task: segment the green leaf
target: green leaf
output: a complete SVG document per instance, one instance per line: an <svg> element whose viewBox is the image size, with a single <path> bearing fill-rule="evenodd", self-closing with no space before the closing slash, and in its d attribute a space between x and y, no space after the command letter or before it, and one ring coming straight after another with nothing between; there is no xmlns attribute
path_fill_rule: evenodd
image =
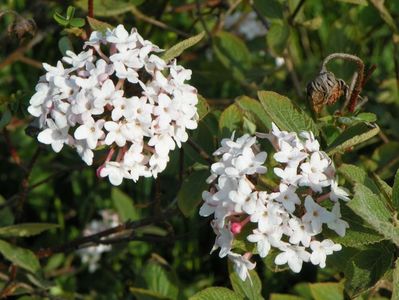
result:
<svg viewBox="0 0 399 300"><path fill-rule="evenodd" d="M201 203L202 199L202 192L207 189L208 184L206 183L206 179L210 176L209 170L199 170L195 171L185 178L179 191L177 195L178 206L182 213L187 217L189 216L197 210L197 206Z"/></svg>
<svg viewBox="0 0 399 300"><path fill-rule="evenodd" d="M306 131L312 131L316 135L318 135L318 130L317 126L314 122L311 117L304 112L298 108L294 107L293 103L288 98L281 95L277 93L269 91L258 91L258 96L263 107L266 112L269 116L272 121L282 130L293 131L297 132Z"/></svg>
<svg viewBox="0 0 399 300"><path fill-rule="evenodd" d="M74 16L75 12L75 8L72 6L68 6L66 14L66 18L67 20L71 20Z"/></svg>
<svg viewBox="0 0 399 300"><path fill-rule="evenodd" d="M62 26L66 27L69 23L69 20L67 19L59 13L57 12L55 12L53 16L54 20L59 24Z"/></svg>
<svg viewBox="0 0 399 300"><path fill-rule="evenodd" d="M0 230L0 236L7 237L26 237L36 235L41 233L44 231L52 229L57 228L60 226L56 224L44 223L21 223L23 224L9 225L11 226L1 227Z"/></svg>
<svg viewBox="0 0 399 300"><path fill-rule="evenodd" d="M87 19L91 29L95 31L106 32L107 29L112 29L113 27L113 26L106 22L101 21L97 19L89 17L87 17Z"/></svg>
<svg viewBox="0 0 399 300"><path fill-rule="evenodd" d="M144 2L144 0L121 0L117 1L111 0L94 0L93 3L95 16L100 17L112 17L120 15L129 12L137 6ZM74 2L76 6L80 8L85 11L87 11L88 5L86 0L78 0Z"/></svg>
<svg viewBox="0 0 399 300"><path fill-rule="evenodd" d="M241 297L236 293L229 289L222 287L211 287L199 292L193 296L188 299L191 300L243 300L243 298Z"/></svg>
<svg viewBox="0 0 399 300"><path fill-rule="evenodd" d="M14 216L12 210L8 207L7 206L0 210L0 226L5 226L10 225L14 223ZM4 196L0 195L0 204L3 204L7 201L2 197Z"/></svg>
<svg viewBox="0 0 399 300"><path fill-rule="evenodd" d="M116 209L123 223L124 222L130 220L136 220L139 218L139 214L133 204L134 202L131 198L131 197L126 194L119 189L117 188L113 188L111 194L111 198Z"/></svg>
<svg viewBox="0 0 399 300"><path fill-rule="evenodd" d="M399 168L396 173L393 187L392 196L392 201L394 209L397 209L395 210L399 211Z"/></svg>
<svg viewBox="0 0 399 300"><path fill-rule="evenodd" d="M395 268L393 274L393 288L391 300L399 300L399 258L397 258L395 264Z"/></svg>
<svg viewBox="0 0 399 300"><path fill-rule="evenodd" d="M368 4L367 0L336 0L336 1L348 3L359 5L368 5Z"/></svg>
<svg viewBox="0 0 399 300"><path fill-rule="evenodd" d="M354 198L347 204L351 209L364 220L374 229L382 235L388 239L392 240L395 244L399 246L399 228L395 227L392 223L392 217L387 205L380 197L373 193L370 189L363 185L358 182L355 186L355 193Z"/></svg>
<svg viewBox="0 0 399 300"><path fill-rule="evenodd" d="M306 299L299 296L292 295L286 294L281 294L273 293L272 295L271 293L269 300L304 300Z"/></svg>
<svg viewBox="0 0 399 300"><path fill-rule="evenodd" d="M357 183L361 183L362 184L368 188L374 193L379 193L379 188L367 173L367 172L360 168L354 165L347 164L343 164L339 167L338 171L344 178L353 184Z"/></svg>
<svg viewBox="0 0 399 300"><path fill-rule="evenodd" d="M255 6L260 12L263 15L267 18L275 18L279 19L283 18L283 6L276 0L254 0L254 4Z"/></svg>
<svg viewBox="0 0 399 300"><path fill-rule="evenodd" d="M167 62L168 62L175 58L179 56L183 53L183 51L193 46L199 42L205 36L205 32L201 32L201 33L182 41L168 49L162 56L163 59Z"/></svg>
<svg viewBox="0 0 399 300"><path fill-rule="evenodd" d="M346 205L341 205L341 209L342 219L349 223L349 227L346 231L346 235L342 237L337 235L334 231L326 230L325 235L336 243L342 244L347 247L353 247L355 248L362 247L365 245L372 244L384 240L385 238L367 225L365 223L362 218L357 215Z"/></svg>
<svg viewBox="0 0 399 300"><path fill-rule="evenodd" d="M66 51L69 50L73 50L73 48L72 44L70 40L67 36L62 36L58 42L58 45L59 49L63 55L66 55Z"/></svg>
<svg viewBox="0 0 399 300"><path fill-rule="evenodd" d="M40 265L38 260L34 253L30 250L21 248L10 244L6 241L0 240L0 252L5 258L21 268L25 269L34 273L40 269Z"/></svg>
<svg viewBox="0 0 399 300"><path fill-rule="evenodd" d="M240 110L236 105L232 104L229 106L224 110L220 116L219 121L219 127L220 131L224 137L229 136L231 136L232 132L240 128L241 123L242 125L243 118L242 114Z"/></svg>
<svg viewBox="0 0 399 300"><path fill-rule="evenodd" d="M345 289L352 298L370 288L384 275L386 271L390 269L393 259L394 248L391 244L381 243L372 248L361 252L352 257L345 270L345 276L346 280L345 285Z"/></svg>
<svg viewBox="0 0 399 300"><path fill-rule="evenodd" d="M312 19L307 20L303 22L301 22L298 24L304 27L309 30L317 30L321 27L323 22L323 18L319 16Z"/></svg>
<svg viewBox="0 0 399 300"><path fill-rule="evenodd" d="M373 125L364 123L360 123L346 129L343 133L334 140L327 151L329 155L334 154L338 152L343 152L347 149L357 145L371 138L379 133L380 129L376 124Z"/></svg>
<svg viewBox="0 0 399 300"><path fill-rule="evenodd" d="M70 20L69 24L70 26L79 28L84 26L85 24L85 20L82 18L74 18Z"/></svg>
<svg viewBox="0 0 399 300"><path fill-rule="evenodd" d="M129 288L129 289L132 294L139 300L171 300L171 298L169 298L159 294L159 293L147 289L132 287Z"/></svg>
<svg viewBox="0 0 399 300"><path fill-rule="evenodd" d="M209 112L210 111L210 107L206 100L203 96L199 95L198 94L198 98L197 111L199 116L199 120L203 119Z"/></svg>
<svg viewBox="0 0 399 300"><path fill-rule="evenodd" d="M309 284L310 288L314 300L343 300L344 298L343 289L344 291L344 286L340 283L317 283L313 284Z"/></svg>
<svg viewBox="0 0 399 300"><path fill-rule="evenodd" d="M149 262L142 271L142 276L146 284L146 288L151 291L156 293L169 299L177 299L179 292L176 276L172 272L166 271L159 263Z"/></svg>
<svg viewBox="0 0 399 300"><path fill-rule="evenodd" d="M273 22L272 23L268 32L266 36L267 43L270 49L275 56L281 56L285 49L288 41L290 32L289 31L289 26L286 24L281 20L277 20Z"/></svg>
<svg viewBox="0 0 399 300"><path fill-rule="evenodd" d="M396 25L395 21L389 11L384 4L385 0L370 0L371 4L376 8L379 13L381 17L388 25L391 29L393 32L398 33L398 29Z"/></svg>
<svg viewBox="0 0 399 300"><path fill-rule="evenodd" d="M380 195L384 196L387 201L390 202L391 202L392 196L392 188L383 180L377 175L375 174L373 174L374 179L375 179L374 181L378 187L380 192Z"/></svg>
<svg viewBox="0 0 399 300"><path fill-rule="evenodd" d="M0 130L1 130L6 126L7 126L9 122L10 122L12 118L12 114L11 114L10 110L6 109L8 110L5 110L2 114L0 118Z"/></svg>
<svg viewBox="0 0 399 300"><path fill-rule="evenodd" d="M377 117L374 113L366 112L362 112L355 116L354 119L365 122L375 122L377 121Z"/></svg>
<svg viewBox="0 0 399 300"><path fill-rule="evenodd" d="M245 115L254 120L258 131L267 132L271 129L271 121L270 117L266 113L259 101L249 97L245 96L241 96L235 101L236 105L240 108Z"/></svg>
<svg viewBox="0 0 399 300"><path fill-rule="evenodd" d="M216 56L223 65L228 69L232 71L232 75L239 81L244 81L246 78L244 74L246 70L250 67L251 61L250 62L251 54L246 45L240 38L228 32L221 31L214 36L213 45L213 49Z"/></svg>
<svg viewBox="0 0 399 300"><path fill-rule="evenodd" d="M257 273L253 270L249 271L249 277L247 277L245 281L242 281L237 274L229 264L229 275L230 281L235 292L240 296L246 299L251 300L257 300L264 299L261 294L262 285L259 277Z"/></svg>

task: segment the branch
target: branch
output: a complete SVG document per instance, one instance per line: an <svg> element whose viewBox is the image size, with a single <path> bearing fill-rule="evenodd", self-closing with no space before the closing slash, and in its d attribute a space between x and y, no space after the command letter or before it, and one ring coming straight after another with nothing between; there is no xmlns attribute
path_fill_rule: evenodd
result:
<svg viewBox="0 0 399 300"><path fill-rule="evenodd" d="M144 219L136 221L129 221L125 223L91 235L83 237L78 238L62 245L48 248L39 249L36 253L37 257L40 259L49 257L57 253L64 253L91 246L103 243L108 240L103 240L104 237L108 237L112 235L126 233L131 239L135 232L131 233L130 231L155 223L162 221L153 217L149 217ZM177 212L174 208L170 210L162 213L160 217L164 219L171 216ZM127 241L125 235L123 238L118 239L122 241ZM139 239L142 237L133 237Z"/></svg>
<svg viewBox="0 0 399 300"><path fill-rule="evenodd" d="M198 154L210 164L212 164L215 162L213 158L208 155L206 151L197 144L194 140L189 137L187 142Z"/></svg>
<svg viewBox="0 0 399 300"><path fill-rule="evenodd" d="M134 6L131 10L131 12L136 18L144 21L148 23L158 27L164 29L174 32L179 35L185 38L191 37L190 36L190 35L178 29L172 27L160 21L150 17L144 14L139 10L135 7Z"/></svg>

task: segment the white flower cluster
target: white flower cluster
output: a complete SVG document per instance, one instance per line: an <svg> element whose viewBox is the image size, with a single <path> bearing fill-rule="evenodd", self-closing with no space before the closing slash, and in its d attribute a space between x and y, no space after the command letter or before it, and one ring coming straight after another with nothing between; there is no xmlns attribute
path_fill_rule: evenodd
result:
<svg viewBox="0 0 399 300"><path fill-rule="evenodd" d="M37 137L40 142L51 145L55 152L59 152L64 144L74 147L82 158L88 165L92 165L94 155L93 151L102 146L106 146L109 151L105 161L98 172L101 177L108 177L112 185L120 185L124 177L135 181L141 176L148 177L155 176L165 169L169 158L169 152L189 138L185 129L196 129L198 116L196 106L198 101L196 88L184 83L191 78L191 70L185 69L174 61L169 64L154 53L162 50L144 38L133 28L129 34L121 24L113 29L105 32L94 31L83 48L90 48L78 54L68 50L63 60L69 67L65 67L60 60L55 67L44 63L44 67L47 72L40 80L36 87L36 92L30 100L29 113L38 118L38 125L42 130Z"/></svg>
<svg viewBox="0 0 399 300"><path fill-rule="evenodd" d="M256 12L252 11L248 13L244 13L240 11L239 11L227 16L224 24L225 28L235 31L239 34L243 36L247 40L252 40L258 37L263 36L268 32L265 26L258 18Z"/></svg>
<svg viewBox="0 0 399 300"><path fill-rule="evenodd" d="M120 221L118 215L112 211L108 210L102 210L99 212L103 220L94 220L89 223L84 230L83 233L84 236L92 235L110 228L119 225ZM102 253L110 251L113 247L111 245L107 245L99 244L101 245L93 246L82 249L77 252L81 259L82 263L87 264L89 272L93 272L97 270L99 266L99 262L101 258Z"/></svg>
<svg viewBox="0 0 399 300"><path fill-rule="evenodd" d="M248 252L243 255L233 252L235 238L243 239L256 244L257 253L264 259L273 247L279 252L274 261L276 265L287 264L292 271L300 272L303 262L310 262L323 268L325 267L326 256L341 250L341 246L328 239L321 241L317 239L324 224L339 235L344 236L348 223L341 219L339 199L349 201L348 193L337 184L335 168L330 158L320 150L320 145L311 132L303 132L299 135L279 130L275 124L270 134L258 134L258 137L269 139L276 151L273 156L277 166L273 170L278 179L278 187L270 191L257 190L254 183L256 176L267 171L263 165L267 157L267 152L260 152L259 147L256 143L256 137L245 135L237 139L223 139L220 148L213 154L221 158L211 166L211 175L207 180L211 185L210 191L204 191L202 197L205 202L200 209L200 216L215 216L211 223L216 236L216 240L213 250L220 248L219 257L228 256L242 280L246 279L249 271L256 266L249 260L252 254ZM328 200L332 202L332 209L328 210L321 202L328 204Z"/></svg>

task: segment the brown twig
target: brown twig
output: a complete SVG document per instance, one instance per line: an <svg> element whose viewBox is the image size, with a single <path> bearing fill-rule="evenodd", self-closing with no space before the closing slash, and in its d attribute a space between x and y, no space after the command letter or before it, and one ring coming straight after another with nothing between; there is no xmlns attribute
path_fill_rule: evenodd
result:
<svg viewBox="0 0 399 300"><path fill-rule="evenodd" d="M349 105L348 111L353 113L356 107L357 99L358 99L363 86L365 74L365 70L364 72L365 67L363 61L358 57L357 56L345 53L333 53L331 54L325 58L322 64L322 71L327 71L326 67L327 63L333 59L337 59L338 58L343 59L349 61L355 62L358 68L357 74L358 74L356 82L353 90L350 96Z"/></svg>
<svg viewBox="0 0 399 300"><path fill-rule="evenodd" d="M144 14L139 10L138 11L137 7L133 7L130 11L136 18L144 21L148 23L163 29L171 31L185 38L191 37L190 36L190 34L188 34L178 29L172 27L158 20L152 18Z"/></svg>
<svg viewBox="0 0 399 300"><path fill-rule="evenodd" d="M300 0L300 2L299 2L291 16L288 19L289 23L292 25L294 21L294 20L302 7L306 0Z"/></svg>
<svg viewBox="0 0 399 300"><path fill-rule="evenodd" d="M154 223L158 223L176 213L175 209L170 210L162 213L161 216L154 218L155 217L150 217L136 221L129 221L125 223L108 229L88 236L82 237L76 239L61 245L53 247L47 248L43 248L36 252L37 257L40 259L49 257L57 253L65 253L94 245L103 243L103 238L118 234L126 233L132 236L131 231ZM126 236L123 236L122 239L126 239ZM139 236L134 238L140 238Z"/></svg>
<svg viewBox="0 0 399 300"><path fill-rule="evenodd" d="M24 53L32 48L41 41L44 37L44 35L39 33L31 40L25 45L22 46L18 48L3 60L0 64L0 69L4 68L6 66L15 62L16 61L20 60L21 57L24 56Z"/></svg>
<svg viewBox="0 0 399 300"><path fill-rule="evenodd" d="M206 151L199 146L194 140L189 137L187 142L200 156L210 164L213 164L214 162L214 160L208 155Z"/></svg>
<svg viewBox="0 0 399 300"><path fill-rule="evenodd" d="M88 0L88 15L90 18L94 18L94 5L93 0Z"/></svg>

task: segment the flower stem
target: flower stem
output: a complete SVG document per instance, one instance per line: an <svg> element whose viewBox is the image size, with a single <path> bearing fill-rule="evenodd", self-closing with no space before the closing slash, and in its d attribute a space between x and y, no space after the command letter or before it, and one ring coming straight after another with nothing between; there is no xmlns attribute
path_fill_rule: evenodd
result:
<svg viewBox="0 0 399 300"><path fill-rule="evenodd" d="M88 16L91 18L95 17L94 16L94 5L93 0L88 0Z"/></svg>

